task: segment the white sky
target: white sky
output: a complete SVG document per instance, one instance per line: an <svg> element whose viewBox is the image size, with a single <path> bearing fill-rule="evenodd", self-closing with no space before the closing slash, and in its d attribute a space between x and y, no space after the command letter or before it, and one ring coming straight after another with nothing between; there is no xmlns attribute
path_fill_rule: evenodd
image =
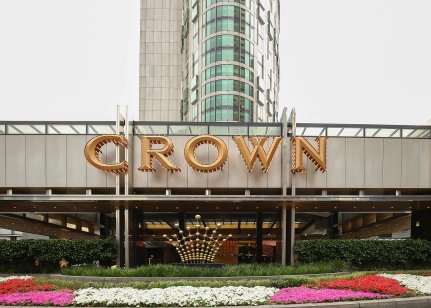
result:
<svg viewBox="0 0 431 308"><path fill-rule="evenodd" d="M431 0L281 0L282 24L280 44L281 50L281 106L296 107L299 122L409 124L424 124L431 116ZM139 0L0 0L0 120L114 120L115 104L128 104L134 119L138 119L139 21Z"/></svg>

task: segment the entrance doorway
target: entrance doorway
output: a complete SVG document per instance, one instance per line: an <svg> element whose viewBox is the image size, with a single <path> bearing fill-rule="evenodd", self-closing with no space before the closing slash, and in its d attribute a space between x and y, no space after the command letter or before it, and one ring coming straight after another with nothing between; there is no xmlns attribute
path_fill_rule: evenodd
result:
<svg viewBox="0 0 431 308"><path fill-rule="evenodd" d="M173 212L166 213L142 212L138 215L142 220L137 224L138 230L134 231L139 234L139 239L133 244L143 248L136 252L142 255L135 256L139 266L158 263L167 264L179 262L179 257L174 247L162 236L165 234L171 237L178 233L178 228L185 230L189 228L194 231L196 227L195 215L200 213L202 228L208 227L210 232L218 227L217 234L222 234L223 239L232 234L232 237L221 246L214 261L216 263L231 264L254 263L270 263L281 262L281 216L279 211L266 212L218 213L210 212L206 213Z"/></svg>

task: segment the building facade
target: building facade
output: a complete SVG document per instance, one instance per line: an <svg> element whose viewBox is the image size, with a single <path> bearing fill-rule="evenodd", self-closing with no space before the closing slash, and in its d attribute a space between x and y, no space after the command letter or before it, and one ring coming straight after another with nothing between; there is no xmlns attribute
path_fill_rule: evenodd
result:
<svg viewBox="0 0 431 308"><path fill-rule="evenodd" d="M183 0L141 0L141 20L140 43L140 56L139 119L147 121L180 121L181 97L182 59L181 46L182 26Z"/></svg>
<svg viewBox="0 0 431 308"><path fill-rule="evenodd" d="M193 228L195 214L201 215L203 223L211 229L220 224L220 233L233 235L226 247L221 250L215 261L223 263L268 262L292 263L294 240L321 238L398 238L407 237L431 239L431 226L428 222L431 215L431 128L427 126L386 126L310 124L288 123L284 115L282 123L177 123L133 122L125 135L118 133L121 122L100 122L0 123L0 228L55 238L81 239L115 236L118 244L118 264L128 266L147 264L151 262L169 263L179 261L162 235L175 233L175 225ZM91 143L98 152L96 163L87 156ZM9 239L19 233L7 232Z"/></svg>
<svg viewBox="0 0 431 308"><path fill-rule="evenodd" d="M274 122L278 121L279 63L278 43L280 24L279 0L252 0L220 1L210 0L158 1L142 0L141 30L141 51L140 119L155 121L171 120L194 122ZM178 22L181 22L181 34L179 30Z"/></svg>

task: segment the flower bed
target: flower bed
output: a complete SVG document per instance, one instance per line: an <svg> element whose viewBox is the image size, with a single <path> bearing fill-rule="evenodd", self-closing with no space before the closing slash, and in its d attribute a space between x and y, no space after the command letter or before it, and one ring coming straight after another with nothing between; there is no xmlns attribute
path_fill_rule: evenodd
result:
<svg viewBox="0 0 431 308"><path fill-rule="evenodd" d="M38 284L34 278L20 278L18 279L14 278L10 279L0 282L0 294L14 293L18 292L41 291L51 291L56 289L56 286L51 284Z"/></svg>
<svg viewBox="0 0 431 308"><path fill-rule="evenodd" d="M53 291L58 288L52 284L39 284L32 276L11 276L9 277L1 278L0 283L0 305L21 305L44 306L48 305L59 306L72 305L74 296L71 290Z"/></svg>
<svg viewBox="0 0 431 308"><path fill-rule="evenodd" d="M382 294L399 296L404 294L411 293L411 291L401 286L400 285L397 280L382 276L376 275L369 275L363 276L356 277L352 279L340 279L325 281L320 281L312 286L320 289L324 288L333 289L345 289L366 292L378 293Z"/></svg>
<svg viewBox="0 0 431 308"><path fill-rule="evenodd" d="M124 284L121 288L110 285L99 285L99 288L86 288L80 284L74 286L62 284L58 281L45 278L35 278L28 276L13 276L0 279L0 305L62 306L118 306L131 306L140 307L144 306L159 307L177 306L181 307L250 306L274 303L282 304L331 302L367 299L378 299L401 296L412 296L418 293L431 294L431 277L415 275L393 275L383 274L360 276L348 279L336 279L322 280L309 285L310 279L304 279L298 283L293 284L283 283L287 288L279 289L272 287L269 283L264 286L228 286L214 287L188 286L181 282L184 286L172 286L152 288L147 285L133 287L129 284ZM230 283L225 281L226 285Z"/></svg>
<svg viewBox="0 0 431 308"><path fill-rule="evenodd" d="M0 283L10 280L17 279L29 279L34 277L31 276L10 276L6 277L0 277Z"/></svg>
<svg viewBox="0 0 431 308"><path fill-rule="evenodd" d="M276 303L285 304L317 303L326 302L344 301L349 300L372 299L378 299L387 298L387 295L365 292L346 290L324 289L313 289L302 286L300 287L286 288L279 291L272 296L270 300Z"/></svg>
<svg viewBox="0 0 431 308"><path fill-rule="evenodd" d="M398 282L402 285L411 290L413 290L419 292L423 294L431 294L431 277L429 276L416 275L402 274L397 274L393 275L389 274L383 274L380 276L396 280Z"/></svg>
<svg viewBox="0 0 431 308"><path fill-rule="evenodd" d="M199 307L253 305L258 305L266 303L271 296L278 290L274 288L262 287L246 288L248 287L225 287L219 288L197 287L172 287L164 289L155 288L155 289L142 290L131 288L120 288L98 289L90 288L79 290L75 292L75 304L81 306L178 306L183 307L188 306Z"/></svg>
<svg viewBox="0 0 431 308"><path fill-rule="evenodd" d="M73 293L69 290L64 290L60 291L35 291L19 293L0 294L0 301L1 305L22 305L41 306L45 306L49 305L54 306L63 306L72 305L74 297Z"/></svg>

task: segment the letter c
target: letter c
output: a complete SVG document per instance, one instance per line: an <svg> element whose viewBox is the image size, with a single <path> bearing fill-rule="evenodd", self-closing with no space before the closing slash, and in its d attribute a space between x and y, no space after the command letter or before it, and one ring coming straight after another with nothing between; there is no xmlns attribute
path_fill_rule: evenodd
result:
<svg viewBox="0 0 431 308"><path fill-rule="evenodd" d="M128 143L126 138L122 135L102 135L94 138L89 141L86 145L84 150L84 154L87 161L96 168L103 171L107 172L111 172L117 174L122 173L126 173L128 170L128 165L126 161L121 161L123 162L113 164L103 163L100 159L101 148L105 145L109 143L114 143L118 147L120 146L126 148L128 147Z"/></svg>

